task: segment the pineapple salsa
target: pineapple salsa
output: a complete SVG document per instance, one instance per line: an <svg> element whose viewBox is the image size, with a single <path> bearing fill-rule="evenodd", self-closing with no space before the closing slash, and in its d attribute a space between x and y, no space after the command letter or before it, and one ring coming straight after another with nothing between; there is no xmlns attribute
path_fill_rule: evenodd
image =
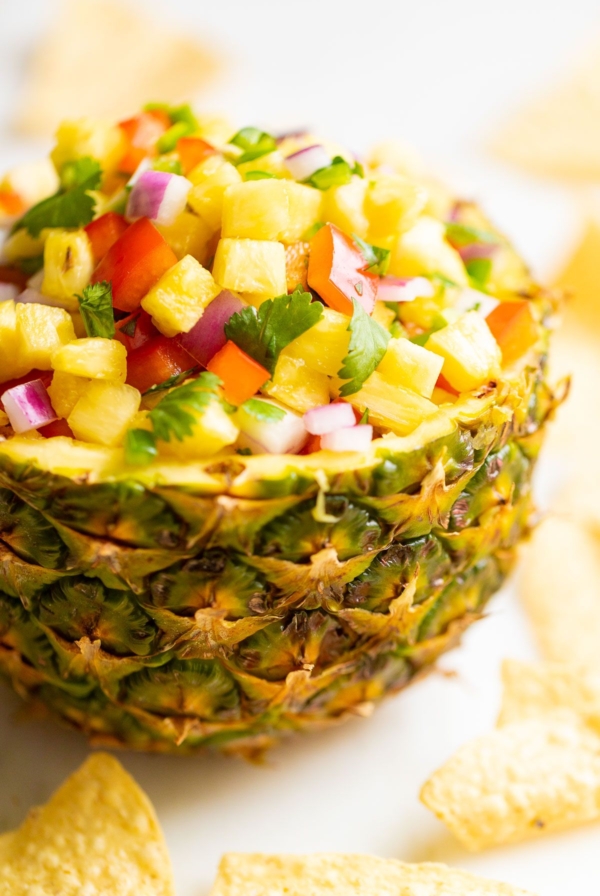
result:
<svg viewBox="0 0 600 896"><path fill-rule="evenodd" d="M406 436L471 393L477 397L520 374L543 331L528 272L505 239L493 229L473 203L457 201L393 144L380 145L362 162L343 149L304 133L275 137L250 126L232 134L222 123L197 119L189 108L150 104L139 114L114 126L86 119L62 123L49 161L16 168L0 184L0 209L9 228L0 269L0 437L13 443L19 457L63 456L63 468L117 457L133 477L150 464L215 460L216 456L368 451L372 441ZM93 448L82 462L81 447Z"/></svg>

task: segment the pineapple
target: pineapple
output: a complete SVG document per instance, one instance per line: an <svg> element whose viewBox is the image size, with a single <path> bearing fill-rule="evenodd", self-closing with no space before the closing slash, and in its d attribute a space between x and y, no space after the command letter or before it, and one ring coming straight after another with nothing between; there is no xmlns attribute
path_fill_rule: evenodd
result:
<svg viewBox="0 0 600 896"><path fill-rule="evenodd" d="M0 182L0 191L6 190L15 193L22 199L26 206L31 206L55 193L59 187L59 179L55 168L50 159L44 159L21 164L10 170Z"/></svg>
<svg viewBox="0 0 600 896"><path fill-rule="evenodd" d="M139 409L141 398L139 391L132 386L101 381L93 381L88 383L68 416L68 423L76 438L81 440L108 446L121 445L126 432Z"/></svg>
<svg viewBox="0 0 600 896"><path fill-rule="evenodd" d="M155 325L163 334L170 337L187 332L195 325L202 315L205 308L220 291L211 274L191 255L187 255L166 272L141 302L142 308L150 314Z"/></svg>
<svg viewBox="0 0 600 896"><path fill-rule="evenodd" d="M18 229L8 240L4 258L14 266L45 253L44 288L69 309L0 301L1 382L28 375L47 378L54 409L75 437L13 436L6 415L0 420L0 670L20 693L45 706L100 744L179 753L209 747L253 757L289 731L321 729L400 689L448 649L501 585L532 515L531 477L547 421L557 402L546 380L547 328L556 300L532 282L519 261L495 265L484 298L528 306L531 330L507 329L513 317L496 310L489 326L460 293L468 278L462 260L445 238L445 222L457 199L428 181L425 190L411 157L400 147L379 148L361 176L322 192L295 182L282 161L289 152L321 141L311 135L283 140L274 151L235 168L229 130L216 123L215 151L190 173L189 207L158 236L148 227L138 253L112 265L113 296L119 296L119 340L86 334L112 330L112 309L102 288L81 315L73 299L91 274L85 233L46 227L37 239ZM255 321L238 296L257 305L305 281L313 223L323 221L391 251L390 274L429 277L434 289L411 302L377 303L372 319L389 332L389 342L359 314L351 335L350 317L323 304L319 321L289 343L303 317L318 309L301 295L293 310L273 303ZM83 121L60 128L54 164L91 154L114 171L122 150L120 129ZM306 428L330 414L347 422L368 415L375 439L360 453L324 451ZM164 409L165 381L188 367L186 350L222 352L223 337L230 338L222 385L207 373L197 389L194 374ZM124 194L110 194L106 177L96 210L120 209ZM339 377L353 335L354 393ZM330 271L352 283L363 262L350 250L354 266ZM129 381L147 376L158 388L144 394L125 382L129 361ZM302 416L338 396L349 406ZM222 391L238 385L236 408L222 401ZM259 338L267 370L249 354ZM223 321L241 309L242 317L222 332ZM261 169L275 178L244 179ZM163 334L154 334L141 302ZM511 363L499 353L510 342ZM212 299L219 288L237 293Z"/></svg>
<svg viewBox="0 0 600 896"><path fill-rule="evenodd" d="M119 341L98 337L92 337L71 341L63 345L53 353L51 361L53 370L93 379L106 380L124 383L127 371L125 347Z"/></svg>

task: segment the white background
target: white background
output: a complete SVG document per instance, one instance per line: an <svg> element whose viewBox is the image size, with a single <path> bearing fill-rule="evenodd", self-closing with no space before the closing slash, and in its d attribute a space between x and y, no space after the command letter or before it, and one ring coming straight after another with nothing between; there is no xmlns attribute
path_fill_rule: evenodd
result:
<svg viewBox="0 0 600 896"><path fill-rule="evenodd" d="M483 201L543 277L555 269L576 237L579 220L576 199L560 187L532 180L486 157L485 140L509 110L570 64L600 31L600 6L592 0L502 0L416 0L332 2L328 0L170 1L168 5L146 0L143 7L168 16L224 53L228 72L199 104L208 111L225 110L237 125L255 124L276 128L306 124L361 151L374 139L397 135L411 141L464 192ZM380 707L374 717L288 744L273 753L262 768L214 756L180 757L119 756L152 798L166 832L180 896L206 896L220 855L225 851L362 851L414 861L440 860L521 886L541 896L596 896L600 891L598 825L477 856L468 855L416 799L423 780L462 743L492 726L499 704L499 668L502 657L535 657L534 647L513 587L506 588L491 604L488 617L468 632L461 650L446 657L442 667L455 675L437 673ZM23 719L18 700L0 685L0 831L19 824L30 806L43 800L85 757L87 749L81 737L50 722ZM25 61L54 7L53 2L0 0L0 162L4 166L45 151L47 147L10 136L9 123L17 103ZM550 489L561 459L545 459L542 492ZM89 65L110 66L110 52Z"/></svg>

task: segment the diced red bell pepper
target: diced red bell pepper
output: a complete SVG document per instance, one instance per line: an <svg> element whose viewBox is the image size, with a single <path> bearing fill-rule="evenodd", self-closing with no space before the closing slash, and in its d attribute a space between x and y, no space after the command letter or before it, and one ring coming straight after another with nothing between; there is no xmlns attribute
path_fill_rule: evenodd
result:
<svg viewBox="0 0 600 896"><path fill-rule="evenodd" d="M442 374L440 374L435 384L436 388L441 389L453 395L459 396L457 395L461 394L452 386L450 384Z"/></svg>
<svg viewBox="0 0 600 896"><path fill-rule="evenodd" d="M115 338L124 345L128 353L132 352L140 348L152 339L161 335L152 322L151 316L142 309L139 310L116 322L115 327Z"/></svg>
<svg viewBox="0 0 600 896"><path fill-rule="evenodd" d="M513 302L502 302L486 317L486 321L501 350L504 364L510 364L519 358L537 341L539 336L537 326L532 314L529 302L525 300L521 300Z"/></svg>
<svg viewBox="0 0 600 896"><path fill-rule="evenodd" d="M309 286L316 291L329 306L347 315L352 315L353 311L352 299L356 299L370 315L374 309L377 291L378 277L364 270L366 263L365 259L354 243L352 239L332 224L328 223L317 231L310 243L310 252L307 277Z"/></svg>
<svg viewBox="0 0 600 896"><path fill-rule="evenodd" d="M118 166L120 171L130 174L134 172L145 157L156 154L156 144L159 138L171 125L171 120L165 112L160 110L152 110L118 123L127 141L127 149Z"/></svg>
<svg viewBox="0 0 600 896"><path fill-rule="evenodd" d="M84 228L90 240L96 265L104 258L108 251L125 231L129 227L124 217L114 212L110 211L102 215L93 221Z"/></svg>
<svg viewBox="0 0 600 896"><path fill-rule="evenodd" d="M223 391L226 399L233 404L240 405L255 394L270 378L270 373L229 339L224 346L209 361L207 369L219 376L223 383Z"/></svg>
<svg viewBox="0 0 600 896"><path fill-rule="evenodd" d="M74 434L65 419L58 419L40 428L38 432L46 438L51 438L61 436L72 438L74 438Z"/></svg>
<svg viewBox="0 0 600 896"><path fill-rule="evenodd" d="M14 284L22 290L25 289L29 276L18 269L9 265L0 265L0 282Z"/></svg>
<svg viewBox="0 0 600 896"><path fill-rule="evenodd" d="M321 437L317 435L310 435L307 441L304 445L302 449L298 453L301 455L305 455L317 452L317 451L321 450Z"/></svg>
<svg viewBox="0 0 600 896"><path fill-rule="evenodd" d="M36 369L33 369L23 376L19 378L15 378L6 382L0 383L0 402L5 391L17 386L36 380L40 379L47 389L52 380L53 375L53 371L44 371Z"/></svg>
<svg viewBox="0 0 600 896"><path fill-rule="evenodd" d="M113 305L120 310L130 312L136 310L145 295L167 270L177 263L177 257L164 238L147 218L141 218L130 226L112 246L97 267L92 277L92 282L110 281L112 285Z"/></svg>
<svg viewBox="0 0 600 896"><path fill-rule="evenodd" d="M190 171L205 159L216 153L215 148L205 141L197 137L183 137L178 140L176 147L184 175Z"/></svg>
<svg viewBox="0 0 600 896"><path fill-rule="evenodd" d="M133 386L143 393L153 386L163 382L173 376L196 367L198 363L173 339L162 336L158 336L129 354L127 358L127 383Z"/></svg>
<svg viewBox="0 0 600 896"><path fill-rule="evenodd" d="M10 216L19 215L24 212L26 207L24 202L20 196L15 192L11 190L0 190L0 208L5 214Z"/></svg>

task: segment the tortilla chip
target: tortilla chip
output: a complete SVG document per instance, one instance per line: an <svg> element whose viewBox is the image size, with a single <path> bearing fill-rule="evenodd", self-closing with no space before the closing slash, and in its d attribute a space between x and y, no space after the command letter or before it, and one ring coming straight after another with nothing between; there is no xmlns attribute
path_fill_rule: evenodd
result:
<svg viewBox="0 0 600 896"><path fill-rule="evenodd" d="M174 890L169 857L154 811L148 799L115 759L105 754L95 754L57 791L46 806L32 811L20 829L0 840L0 896L30 896L34 893L70 896L173 896Z"/></svg>
<svg viewBox="0 0 600 896"><path fill-rule="evenodd" d="M53 132L61 120L89 116L113 120L130 116L149 99L176 103L188 100L212 78L217 66L215 55L192 38L175 32L164 23L146 17L141 6L115 0L64 0L49 34L35 54L19 110L16 127L27 134L46 135Z"/></svg>
<svg viewBox="0 0 600 896"><path fill-rule="evenodd" d="M559 713L509 724L464 746L426 782L421 792L421 801L442 820L466 848L475 851L500 844L524 839L549 831L587 822L600 817L600 737L572 714L563 715Z"/></svg>
<svg viewBox="0 0 600 896"><path fill-rule="evenodd" d="M594 45L571 74L553 88L525 105L507 122L491 143L491 149L504 159L539 175L575 180L598 180L600 176L600 46Z"/></svg>
<svg viewBox="0 0 600 896"><path fill-rule="evenodd" d="M472 893L481 896L527 896L524 892L508 885L494 882L438 864L411 865L365 855L319 854L306 856L245 854L228 854L223 857L211 896L319 896L434 896L467 896Z"/></svg>
<svg viewBox="0 0 600 896"><path fill-rule="evenodd" d="M521 573L520 592L544 658L558 663L570 660L589 672L600 674L600 533L574 519L556 517L545 520L534 533Z"/></svg>
<svg viewBox="0 0 600 896"><path fill-rule="evenodd" d="M502 705L497 725L501 726L551 713L557 710L566 710L573 713L596 730L600 731L600 674L584 673L576 666L560 663L532 664L514 660L506 660L502 667L503 692Z"/></svg>

